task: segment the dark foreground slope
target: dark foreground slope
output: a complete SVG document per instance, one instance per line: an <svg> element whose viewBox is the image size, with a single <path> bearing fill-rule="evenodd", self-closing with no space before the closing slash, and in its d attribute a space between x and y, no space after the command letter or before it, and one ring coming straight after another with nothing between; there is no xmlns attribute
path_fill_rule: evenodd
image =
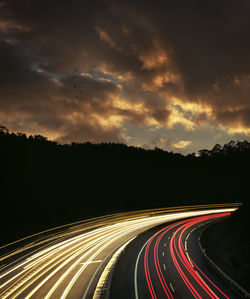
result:
<svg viewBox="0 0 250 299"><path fill-rule="evenodd" d="M250 238L249 240L250 232L250 213L249 204L242 207L230 217L207 228L202 235L201 241L203 246L206 250L206 252L211 259L230 277L249 292L250 292Z"/></svg>
<svg viewBox="0 0 250 299"><path fill-rule="evenodd" d="M190 204L196 204L247 201L250 192L247 187L250 177L249 171L250 159L250 144L246 142L225 145L222 149L217 146L211 151L202 150L199 158L194 155L185 156L178 154L170 153L159 149L149 150L127 146L122 144L93 144L89 143L62 145L52 142L41 136L27 136L23 134L10 134L3 128L0 132L0 163L1 167L0 178L1 213L1 243L15 239L32 232L89 217L120 211Z"/></svg>

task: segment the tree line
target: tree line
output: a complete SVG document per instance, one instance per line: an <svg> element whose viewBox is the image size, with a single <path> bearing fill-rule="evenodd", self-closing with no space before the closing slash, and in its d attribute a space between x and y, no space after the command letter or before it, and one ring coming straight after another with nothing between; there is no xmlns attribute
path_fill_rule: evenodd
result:
<svg viewBox="0 0 250 299"><path fill-rule="evenodd" d="M93 144L89 142L65 144L60 144L40 135L30 136L20 133L10 133L6 127L0 125L0 160L1 164L0 181L2 242L17 238L26 234L65 223L100 215L116 212L140 209L173 206L177 205L234 202L247 202L250 192L249 183L250 145L247 141L239 142L232 141L223 146L217 145L211 150L200 150L198 157L193 153L185 156L178 153L168 152L157 148L150 150L119 144L109 143Z"/></svg>

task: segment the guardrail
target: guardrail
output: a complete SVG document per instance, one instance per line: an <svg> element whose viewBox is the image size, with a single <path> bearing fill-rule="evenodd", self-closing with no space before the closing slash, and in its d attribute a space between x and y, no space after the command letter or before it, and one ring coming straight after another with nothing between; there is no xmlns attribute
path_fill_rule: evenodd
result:
<svg viewBox="0 0 250 299"><path fill-rule="evenodd" d="M200 238L203 233L209 226L210 225L207 225L200 231L198 240L199 246L207 262L210 266L213 269L218 273L220 277L228 283L238 294L244 298L250 298L250 294L238 284L233 280L223 271L213 262L205 252L205 250L202 246L200 240Z"/></svg>

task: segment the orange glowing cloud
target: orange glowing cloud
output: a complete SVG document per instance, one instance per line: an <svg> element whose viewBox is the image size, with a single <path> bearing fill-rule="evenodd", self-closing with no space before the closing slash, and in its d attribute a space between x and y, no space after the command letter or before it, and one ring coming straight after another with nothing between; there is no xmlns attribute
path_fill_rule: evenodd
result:
<svg viewBox="0 0 250 299"><path fill-rule="evenodd" d="M106 31L102 29L97 26L96 29L97 32L101 40L105 41L109 46L114 48L118 50L121 50L121 48L116 44L112 38Z"/></svg>
<svg viewBox="0 0 250 299"><path fill-rule="evenodd" d="M158 68L162 66L167 63L168 59L166 54L163 50L157 49L149 53L143 53L139 54L139 59L142 61L144 70L145 69L153 69Z"/></svg>
<svg viewBox="0 0 250 299"><path fill-rule="evenodd" d="M11 20L1 20L0 18L0 31L4 32L10 29L18 29L16 30L27 32L31 30L27 25L22 24L15 22ZM1 4L0 6L1 8Z"/></svg>
<svg viewBox="0 0 250 299"><path fill-rule="evenodd" d="M190 145L192 142L187 140L182 140L177 143L173 144L174 147L178 149L183 149Z"/></svg>

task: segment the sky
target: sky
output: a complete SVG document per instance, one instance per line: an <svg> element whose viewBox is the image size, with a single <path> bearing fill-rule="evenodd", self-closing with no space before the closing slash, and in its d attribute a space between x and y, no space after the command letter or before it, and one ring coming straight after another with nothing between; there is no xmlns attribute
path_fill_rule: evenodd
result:
<svg viewBox="0 0 250 299"><path fill-rule="evenodd" d="M192 153L204 148L210 149L217 143L222 145L232 140L250 140L250 0L201 0L150 1L133 0L129 1L111 0L80 1L76 0L30 1L26 0L0 1L0 124L6 126L10 131L31 134L40 134L60 143L83 142L89 141L94 143L107 142L123 143L144 148L161 148L165 150L184 153Z"/></svg>

